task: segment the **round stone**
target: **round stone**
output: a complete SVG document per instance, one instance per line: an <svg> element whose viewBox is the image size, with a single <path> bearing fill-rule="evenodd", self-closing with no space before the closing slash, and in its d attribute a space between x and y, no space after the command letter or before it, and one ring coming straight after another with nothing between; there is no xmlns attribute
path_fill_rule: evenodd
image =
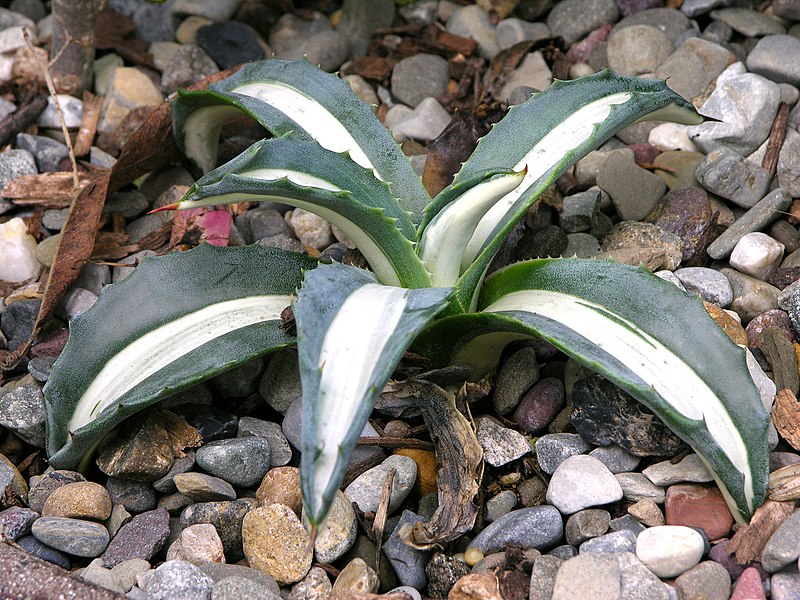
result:
<svg viewBox="0 0 800 600"><path fill-rule="evenodd" d="M534 384L532 388L523 396L522 400L514 413L514 420L523 430L534 434L543 431L550 423L564 406L565 402L565 392L563 382L557 378L547 378Z"/></svg>
<svg viewBox="0 0 800 600"><path fill-rule="evenodd" d="M271 469L264 477L260 486L256 491L255 497L264 507L274 503L282 504L292 509L298 516L302 508L302 493L300 485L300 470L296 467L285 466Z"/></svg>
<svg viewBox="0 0 800 600"><path fill-rule="evenodd" d="M224 480L237 487L251 487L259 484L269 469L271 462L271 455L269 443L265 438L254 436L214 441L199 448L196 453L196 463L203 469L209 473Z"/></svg>
<svg viewBox="0 0 800 600"><path fill-rule="evenodd" d="M449 79L449 69L447 61L440 56L424 53L419 53L403 59L393 69L391 81L392 92L400 101L412 107L416 107L424 98L441 96L446 93Z"/></svg>
<svg viewBox="0 0 800 600"><path fill-rule="evenodd" d="M314 547L316 561L325 564L331 564L351 548L355 541L357 532L357 519L351 503L341 491L338 489L324 523L318 534ZM303 522L308 526L307 519L304 514Z"/></svg>
<svg viewBox="0 0 800 600"><path fill-rule="evenodd" d="M233 500L237 498L236 493L232 486L227 482L220 478L199 473L189 472L191 473L176 474L173 479L177 489L181 493L191 498L196 502L203 502L223 500Z"/></svg>
<svg viewBox="0 0 800 600"><path fill-rule="evenodd" d="M179 560L172 560L162 564L156 569L142 575L139 579L148 599L159 600L181 600L193 598L210 598L213 585L213 580L202 572L198 567L188 562Z"/></svg>
<svg viewBox="0 0 800 600"><path fill-rule="evenodd" d="M547 501L564 514L572 514L582 509L618 501L623 498L623 490L615 477L600 460L594 457L586 455L575 455L562 462L553 474L548 486Z"/></svg>
<svg viewBox="0 0 800 600"><path fill-rule="evenodd" d="M220 563L225 562L224 549L220 538L214 526L210 524L196 524L183 529L179 537L170 547L167 553L167 560L183 560L198 565L209 562Z"/></svg>
<svg viewBox="0 0 800 600"><path fill-rule="evenodd" d="M493 405L499 413L505 415L512 411L519 404L527 390L538 380L539 372L535 350L531 347L527 346L512 354L504 361L497 374L493 396Z"/></svg>
<svg viewBox="0 0 800 600"><path fill-rule="evenodd" d="M609 37L607 50L609 65L614 71L622 75L635 76L647 73L653 73L661 64L665 62L673 50L673 45L665 33L655 27L648 25L634 25L614 31Z"/></svg>
<svg viewBox="0 0 800 600"><path fill-rule="evenodd" d="M54 490L46 500L42 509L42 517L61 517L96 520L102 521L108 519L112 510L112 503L108 492L104 487L96 483L87 481L67 484Z"/></svg>
<svg viewBox="0 0 800 600"><path fill-rule="evenodd" d="M705 545L702 535L695 530L688 527L664 525L649 528L638 535L636 546L636 556L647 568L660 578L670 578L678 576L698 564L703 555Z"/></svg>
<svg viewBox="0 0 800 600"><path fill-rule="evenodd" d="M77 556L93 558L99 556L105 549L109 542L109 534L107 530L102 524L69 518L57 517L42 517L34 522L32 528L33 535L41 542L55 549Z"/></svg>
<svg viewBox="0 0 800 600"><path fill-rule="evenodd" d="M393 483L389 505L389 512L395 511L409 495L414 485L417 475L417 464L410 458L398 455L393 455L384 460L381 464L366 471L354 480L344 491L349 500L356 503L362 512L375 512L380 502L384 482L390 470L394 469L396 473Z"/></svg>
<svg viewBox="0 0 800 600"><path fill-rule="evenodd" d="M309 536L299 519L290 508L279 504L273 504L266 507L255 508L246 514L242 526L242 537L244 552L250 566L271 576L280 584L284 585L300 581L308 572L311 566L312 554Z"/></svg>
<svg viewBox="0 0 800 600"><path fill-rule="evenodd" d="M74 471L64 470L56 470L42 476L36 483L32 485L28 498L28 506L33 510L39 513L42 513L44 505L47 499L57 488L74 482L85 481L85 477L80 473Z"/></svg>
<svg viewBox="0 0 800 600"><path fill-rule="evenodd" d="M688 267L677 269L674 273L687 292L700 295L703 300L716 304L722 308L726 307L733 301L733 289L727 278L717 270L704 267Z"/></svg>

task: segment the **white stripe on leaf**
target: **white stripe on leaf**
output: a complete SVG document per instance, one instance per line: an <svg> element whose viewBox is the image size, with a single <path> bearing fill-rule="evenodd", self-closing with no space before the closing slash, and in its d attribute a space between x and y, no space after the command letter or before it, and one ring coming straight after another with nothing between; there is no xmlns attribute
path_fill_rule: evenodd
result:
<svg viewBox="0 0 800 600"><path fill-rule="evenodd" d="M382 353L394 334L407 304L408 290L374 284L367 284L357 289L348 296L331 322L322 342L317 366L321 370L316 407L317 431L322 434L315 437L319 445L314 461L314 500L321 499L334 474L342 441L352 427L352 423L373 380L373 375Z"/></svg>
<svg viewBox="0 0 800 600"><path fill-rule="evenodd" d="M280 319L281 313L290 303L290 297L283 295L249 297L216 303L169 322L141 336L120 351L106 363L86 390L76 406L68 428L73 432L92 421L106 408L119 398L149 377L184 356L219 337L241 328L268 321Z"/></svg>
<svg viewBox="0 0 800 600"><path fill-rule="evenodd" d="M485 308L484 312L526 311L546 317L563 324L619 360L631 371L649 385L678 412L689 419L703 422L713 438L743 477L745 498L749 509L753 511L753 477L750 469L746 445L720 399L698 374L678 356L632 322L600 305L567 294L543 290L514 291Z"/></svg>
<svg viewBox="0 0 800 600"><path fill-rule="evenodd" d="M258 99L271 105L291 118L315 139L323 147L336 153L349 152L351 158L362 167L374 169L370 160L343 124L321 104L297 90L284 84L276 83L261 82L242 85L230 91Z"/></svg>
<svg viewBox="0 0 800 600"><path fill-rule="evenodd" d="M596 127L608 118L613 106L624 104L632 98L632 93L624 92L614 94L587 104L572 114L548 133L527 152L525 156L514 165L496 165L500 167L509 167L516 171L527 169L527 173L520 185L497 202L480 221L464 252L461 267L462 271L466 270L474 261L498 224L513 206L516 201L543 175L564 158L571 151L590 138L595 133Z"/></svg>

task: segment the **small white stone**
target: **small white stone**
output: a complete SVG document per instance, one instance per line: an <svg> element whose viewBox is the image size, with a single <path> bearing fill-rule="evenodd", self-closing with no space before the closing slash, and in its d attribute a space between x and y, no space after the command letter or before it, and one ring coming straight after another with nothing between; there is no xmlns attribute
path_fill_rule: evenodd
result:
<svg viewBox="0 0 800 600"><path fill-rule="evenodd" d="M691 140L687 132L688 126L675 123L664 123L652 129L649 134L648 141L651 145L655 146L663 151L680 150L692 152L699 152Z"/></svg>
<svg viewBox="0 0 800 600"><path fill-rule="evenodd" d="M402 138L409 138L417 140L432 140L440 135L450 121L450 115L438 102L435 98L429 97L423 99L407 116L393 127L393 134ZM390 112L398 108L394 107Z"/></svg>
<svg viewBox="0 0 800 600"><path fill-rule="evenodd" d="M555 471L549 483L546 495L547 502L553 505L563 514L573 514L583 509L606 504L620 500L623 496L623 490L616 478L601 461L590 455L573 455L562 462Z"/></svg>
<svg viewBox="0 0 800 600"><path fill-rule="evenodd" d="M0 53L9 53L26 46L22 26L14 26L0 31ZM35 35L32 35L32 43L36 45L36 39Z"/></svg>
<svg viewBox="0 0 800 600"><path fill-rule="evenodd" d="M699 563L704 553L704 542L701 534L691 528L684 526L663 525L646 529L638 535L636 545L636 556L650 571L660 578L670 578L678 576Z"/></svg>
<svg viewBox="0 0 800 600"><path fill-rule="evenodd" d="M289 220L289 224L294 230L301 243L320 251L324 249L332 243L334 239L331 230L330 224L324 219L315 214L300 208L296 208L292 212Z"/></svg>
<svg viewBox="0 0 800 600"><path fill-rule="evenodd" d="M764 280L779 264L783 257L784 245L766 234L759 232L753 232L745 235L741 238L734 248L729 259L730 265L741 272L759 279Z"/></svg>
<svg viewBox="0 0 800 600"><path fill-rule="evenodd" d="M703 483L712 481L713 479L705 465L697 454L690 454L683 458L680 462L673 464L671 460L662 461L645 468L642 472L653 484L660 486L668 486L677 483L689 482L696 483Z"/></svg>
<svg viewBox="0 0 800 600"><path fill-rule="evenodd" d="M57 97L66 125L70 129L74 129L79 127L82 121L83 107L83 102L77 98L66 94L58 94ZM47 106L38 118L37 123L40 127L56 129L60 129L61 125L52 97L49 97Z"/></svg>
<svg viewBox="0 0 800 600"><path fill-rule="evenodd" d="M42 265L35 259L35 252L37 245L35 240L28 232L24 221L19 218L14 218L0 225L0 280L11 282L22 282L38 277L42 269Z"/></svg>
<svg viewBox="0 0 800 600"><path fill-rule="evenodd" d="M577 79L591 75L595 72L589 64L585 63L576 63L571 65L569 71L569 75L570 79Z"/></svg>

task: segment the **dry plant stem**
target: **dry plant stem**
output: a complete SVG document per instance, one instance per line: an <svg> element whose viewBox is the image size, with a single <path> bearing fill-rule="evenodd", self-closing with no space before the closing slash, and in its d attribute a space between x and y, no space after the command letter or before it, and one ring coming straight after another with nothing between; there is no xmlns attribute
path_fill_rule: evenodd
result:
<svg viewBox="0 0 800 600"><path fill-rule="evenodd" d="M404 448L426 450L435 450L433 443L428 441L410 438L404 438L385 436L384 437L372 438L367 437L359 438L357 444L360 446L378 446L391 449Z"/></svg>
<svg viewBox="0 0 800 600"><path fill-rule="evenodd" d="M28 125L35 121L47 106L47 96L39 95L33 98L30 102L25 103L13 113L0 121L0 147L4 146L10 143L20 131L24 130Z"/></svg>
<svg viewBox="0 0 800 600"><path fill-rule="evenodd" d="M53 28L50 56L55 87L59 93L66 93L80 97L83 91L89 88L91 84L95 49L95 29L98 13L103 3L101 0L52 0Z"/></svg>
<svg viewBox="0 0 800 600"><path fill-rule="evenodd" d="M383 537L386 522L388 515L394 479L396 475L396 469L390 469L385 478L382 488L381 498L375 517L373 524L373 534L376 546L375 572L380 573L380 560Z"/></svg>
<svg viewBox="0 0 800 600"><path fill-rule="evenodd" d="M401 540L412 547L422 550L428 550L454 539L473 528L477 514L477 508L473 501L478 492L482 469L483 451L468 420L457 410L454 395L429 381L415 379L402 382L391 382L386 387L381 399L384 404L391 404L393 410L404 407L419 409L435 445L438 468L437 479L439 506L429 522L404 525L399 534Z"/></svg>
<svg viewBox="0 0 800 600"><path fill-rule="evenodd" d="M97 130L103 100L103 96L97 96L88 91L84 91L83 96L83 112L81 125L76 140L74 150L75 156L84 156L89 153Z"/></svg>
<svg viewBox="0 0 800 600"><path fill-rule="evenodd" d="M30 52L42 71L49 91L52 97L54 105L58 115L72 167L73 179L73 197L76 198L80 190L80 183L78 173L77 164L69 133L60 104L58 100L55 87L47 66L42 63L34 51L32 43L27 29L23 28L23 35Z"/></svg>
<svg viewBox="0 0 800 600"><path fill-rule="evenodd" d="M786 102L781 102L770 133L767 148L762 163L762 167L766 169L771 175L775 174L780 153L785 137L787 123L789 110L789 106Z"/></svg>

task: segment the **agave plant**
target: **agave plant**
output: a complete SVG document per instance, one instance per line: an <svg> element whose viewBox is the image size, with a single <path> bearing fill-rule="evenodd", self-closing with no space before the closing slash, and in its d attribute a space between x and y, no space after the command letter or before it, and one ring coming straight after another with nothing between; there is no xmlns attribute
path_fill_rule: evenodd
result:
<svg viewBox="0 0 800 600"><path fill-rule="evenodd" d="M647 118L692 123L702 120L689 104L659 81L621 77L607 71L580 80L556 83L513 109L484 137L448 187L431 199L388 131L343 81L308 64L272 59L245 67L207 91L180 93L173 106L175 134L186 155L207 171L178 203L165 208L177 210L236 202L272 200L313 211L342 229L362 252L372 271L335 263L322 265L294 253L258 247L204 248L145 260L129 278L105 291L93 308L71 322L70 339L46 386L49 461L56 467L73 467L85 460L107 432L128 416L188 386L258 356L297 343L303 392L302 486L306 511L313 528L320 525L340 484L352 450L379 394L409 347L429 358L434 366L465 365L469 380L477 380L496 368L502 348L510 341L540 336L588 368L602 374L650 408L706 461L737 520L745 522L764 499L767 481L767 414L747 367L745 353L719 329L698 300L642 269L599 260L541 259L520 262L485 276L505 237L543 191L580 158L626 126ZM220 126L244 110L274 135L214 169ZM281 329L281 314L299 287L293 309L297 327L296 340Z"/></svg>

